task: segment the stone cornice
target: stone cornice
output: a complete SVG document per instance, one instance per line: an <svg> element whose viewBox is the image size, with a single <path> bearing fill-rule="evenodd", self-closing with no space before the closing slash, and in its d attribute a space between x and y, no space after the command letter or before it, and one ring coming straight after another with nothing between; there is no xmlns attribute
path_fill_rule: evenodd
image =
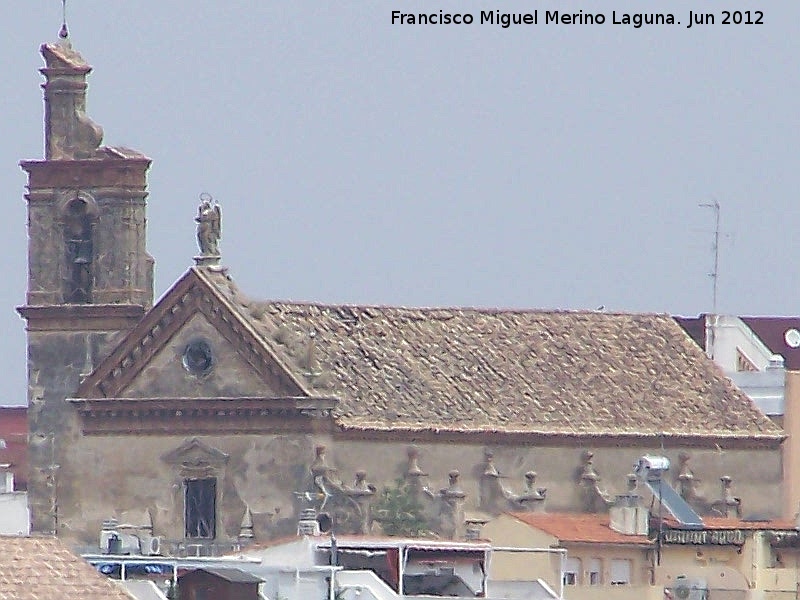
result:
<svg viewBox="0 0 800 600"><path fill-rule="evenodd" d="M119 394L135 377L153 357L194 313L198 303L199 291L185 281L172 290L178 292L176 301L167 305L162 304L147 313L137 327L95 370L78 388L76 396L113 398Z"/></svg>
<svg viewBox="0 0 800 600"><path fill-rule="evenodd" d="M28 187L31 192L40 188L115 187L144 189L146 185L146 173L152 161L145 157L128 157L130 158L69 160L40 160L22 161L19 166L30 175Z"/></svg>
<svg viewBox="0 0 800 600"><path fill-rule="evenodd" d="M723 450L761 449L772 450L779 449L786 436L743 436L724 438L719 436L663 435L611 433L574 433L521 431L481 428L469 430L448 430L442 427L432 428L421 428L355 426L348 423L346 418L340 418L336 420L339 427L338 437L342 439L406 441L440 443L475 443L503 445L533 444L560 447L590 447L594 448L647 447L658 448L663 446L667 451L687 448Z"/></svg>
<svg viewBox="0 0 800 600"><path fill-rule="evenodd" d="M27 331L111 331L132 329L145 313L144 307L140 305L126 304L62 304L58 305L27 305L18 307L17 311L27 322Z"/></svg>
<svg viewBox="0 0 800 600"><path fill-rule="evenodd" d="M332 413L338 399L330 397L295 397L273 398L242 397L238 398L155 398L67 399L75 407L81 419L83 434L151 434L162 435L256 433L284 431L325 431L332 425Z"/></svg>
<svg viewBox="0 0 800 600"><path fill-rule="evenodd" d="M84 191L89 192L97 198L98 205L115 203L122 199L126 200L129 205L136 206L136 205L143 206L146 204L147 190L143 188L133 189L115 187L95 186L81 188L67 188L77 193ZM38 188L30 191L25 196L29 203L34 205L38 203L45 204L50 204L58 200L59 194L64 193L64 188L57 188Z"/></svg>

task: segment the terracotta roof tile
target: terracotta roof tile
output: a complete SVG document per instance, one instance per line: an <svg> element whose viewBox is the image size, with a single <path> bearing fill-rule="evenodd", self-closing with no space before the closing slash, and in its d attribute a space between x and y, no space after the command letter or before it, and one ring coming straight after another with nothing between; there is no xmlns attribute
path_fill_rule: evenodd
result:
<svg viewBox="0 0 800 600"><path fill-rule="evenodd" d="M59 600L64 599L97 600L131 600L131 596L97 571L83 559L69 551L58 539L50 537L30 537L0 536L0 600Z"/></svg>
<svg viewBox="0 0 800 600"><path fill-rule="evenodd" d="M651 545L652 543L646 535L627 535L619 533L610 528L608 515L567 513L510 513L511 516L532 527L540 530L558 539L560 544L567 543L629 544L638 545Z"/></svg>
<svg viewBox="0 0 800 600"><path fill-rule="evenodd" d="M782 432L730 383L670 316L657 314L620 314L595 312L331 305L288 302L256 302L247 300L225 273L195 267L194 271L216 290L218 294L315 393L340 397L336 415L340 424L348 428L468 431L496 431L551 434L672 435L724 438L781 438ZM315 334L311 351L309 331Z"/></svg>

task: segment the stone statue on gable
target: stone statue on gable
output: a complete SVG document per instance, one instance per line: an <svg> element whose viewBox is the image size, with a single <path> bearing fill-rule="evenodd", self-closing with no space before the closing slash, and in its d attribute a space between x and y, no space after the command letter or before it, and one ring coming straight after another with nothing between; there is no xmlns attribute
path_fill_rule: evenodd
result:
<svg viewBox="0 0 800 600"><path fill-rule="evenodd" d="M219 205L214 202L212 197L208 194L202 194L200 198L201 202L198 208L198 214L195 220L197 223L197 238L201 256L206 257L212 257L219 256L219 242L221 235L221 209Z"/></svg>

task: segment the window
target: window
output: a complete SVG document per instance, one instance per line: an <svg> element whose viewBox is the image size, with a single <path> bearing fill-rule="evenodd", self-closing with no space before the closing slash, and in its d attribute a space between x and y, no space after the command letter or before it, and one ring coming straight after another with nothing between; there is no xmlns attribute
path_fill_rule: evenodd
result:
<svg viewBox="0 0 800 600"><path fill-rule="evenodd" d="M612 559L610 566L610 581L611 585L627 585L631 583L632 564L630 560L626 559Z"/></svg>
<svg viewBox="0 0 800 600"><path fill-rule="evenodd" d="M588 583L593 586L602 584L602 563L601 559L597 558L593 558L589 560L588 571Z"/></svg>
<svg viewBox="0 0 800 600"><path fill-rule="evenodd" d="M204 340L194 340L189 342L183 352L182 361L184 368L191 373L197 376L201 376L207 374L213 366L213 356L210 344Z"/></svg>
<svg viewBox="0 0 800 600"><path fill-rule="evenodd" d="M563 575L563 581L564 585L576 585L580 582L581 564L580 559L568 557L566 561L565 568Z"/></svg>
<svg viewBox="0 0 800 600"><path fill-rule="evenodd" d="M206 538L211 539L215 538L216 514L216 478L207 479L186 479L185 484L185 534L187 538Z"/></svg>

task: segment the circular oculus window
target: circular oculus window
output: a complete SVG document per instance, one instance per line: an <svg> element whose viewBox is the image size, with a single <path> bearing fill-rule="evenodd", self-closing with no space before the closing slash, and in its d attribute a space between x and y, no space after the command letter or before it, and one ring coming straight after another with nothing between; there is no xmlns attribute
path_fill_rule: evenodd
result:
<svg viewBox="0 0 800 600"><path fill-rule="evenodd" d="M191 373L198 376L207 374L212 368L214 363L212 350L210 344L204 340L195 340L188 343L182 355L182 362L185 369Z"/></svg>
<svg viewBox="0 0 800 600"><path fill-rule="evenodd" d="M785 331L784 338L787 345L792 348L796 348L800 347L800 331L794 328L792 328Z"/></svg>

